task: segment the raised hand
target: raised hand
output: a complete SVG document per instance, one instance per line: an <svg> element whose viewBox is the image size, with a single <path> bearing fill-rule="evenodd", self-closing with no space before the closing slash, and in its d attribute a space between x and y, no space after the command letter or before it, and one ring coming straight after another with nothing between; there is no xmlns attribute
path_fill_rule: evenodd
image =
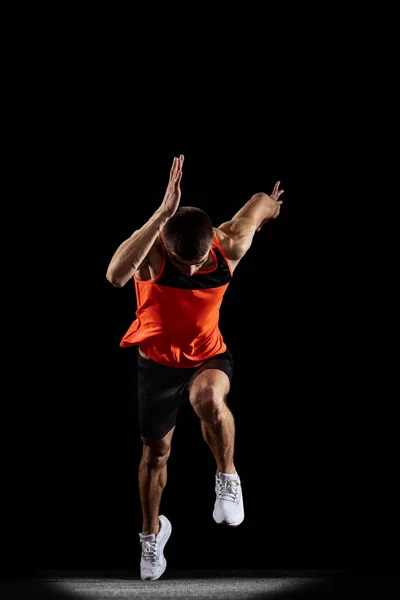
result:
<svg viewBox="0 0 400 600"><path fill-rule="evenodd" d="M279 215L280 211L280 205L281 207L283 201L279 200L280 196L284 193L284 190L280 190L279 187L281 182L277 181L274 186L272 193L268 196L276 203L276 211L272 214L274 215L267 217L269 218L264 219L256 231L260 231L262 225L270 219L272 218L275 219Z"/></svg>
<svg viewBox="0 0 400 600"><path fill-rule="evenodd" d="M169 182L161 205L161 209L169 218L174 215L179 205L181 196L180 182L182 177L182 169L184 158L183 154L178 157L180 158L174 157L173 163L170 172Z"/></svg>

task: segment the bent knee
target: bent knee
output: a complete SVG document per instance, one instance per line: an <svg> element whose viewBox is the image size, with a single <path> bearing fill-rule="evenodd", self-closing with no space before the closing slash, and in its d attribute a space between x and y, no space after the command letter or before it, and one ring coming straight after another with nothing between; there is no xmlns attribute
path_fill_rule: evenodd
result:
<svg viewBox="0 0 400 600"><path fill-rule="evenodd" d="M210 386L203 386L198 388L190 394L190 403L197 414L202 418L208 420L218 420L226 405L225 399L225 395L220 393L220 391L214 387Z"/></svg>
<svg viewBox="0 0 400 600"><path fill-rule="evenodd" d="M149 465L155 468L164 466L168 460L171 450L171 443L163 439L161 440L149 440L142 438L143 445L142 456L144 461Z"/></svg>

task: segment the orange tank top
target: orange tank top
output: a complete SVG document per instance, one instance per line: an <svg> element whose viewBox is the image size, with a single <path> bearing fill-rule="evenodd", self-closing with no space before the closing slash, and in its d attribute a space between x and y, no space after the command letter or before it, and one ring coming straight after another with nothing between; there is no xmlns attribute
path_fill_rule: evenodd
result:
<svg viewBox="0 0 400 600"><path fill-rule="evenodd" d="M232 277L232 269L229 261L221 247L215 234L211 251L215 266L206 271L201 270L190 276L184 275L177 270L169 260L165 249L162 244L164 255L160 272L154 280L143 281L134 276L137 305L136 317L120 342L121 347L139 346L150 359L167 366L183 368L196 367L208 358L225 351L226 346L219 328L219 313L222 300Z"/></svg>

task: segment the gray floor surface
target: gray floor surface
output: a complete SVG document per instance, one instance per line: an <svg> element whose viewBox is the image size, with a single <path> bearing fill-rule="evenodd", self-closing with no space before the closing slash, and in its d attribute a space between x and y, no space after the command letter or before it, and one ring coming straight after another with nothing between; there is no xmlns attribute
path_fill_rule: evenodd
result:
<svg viewBox="0 0 400 600"><path fill-rule="evenodd" d="M73 573L67 572L55 572L37 573L33 579L3 581L0 587L0 597L11 600L18 598L29 600L38 599L76 599L107 600L150 599L161 600L173 598L185 599L186 598L226 600L300 598L306 597L323 599L364 597L373 598L400 598L400 580L394 577L352 576L340 571L295 572L241 571L190 572L184 571L166 572L158 581L142 581L137 574L124 572L111 574L106 572L86 573Z"/></svg>

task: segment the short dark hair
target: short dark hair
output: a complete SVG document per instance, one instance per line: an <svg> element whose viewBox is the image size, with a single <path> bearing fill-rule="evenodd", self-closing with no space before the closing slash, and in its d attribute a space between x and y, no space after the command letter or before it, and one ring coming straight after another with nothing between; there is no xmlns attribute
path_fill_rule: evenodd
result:
<svg viewBox="0 0 400 600"><path fill-rule="evenodd" d="M190 206L179 207L174 215L167 221L162 230L162 237L167 250L174 253L183 260L192 261L203 258L210 249L214 235L213 225L209 216L200 208Z"/></svg>

